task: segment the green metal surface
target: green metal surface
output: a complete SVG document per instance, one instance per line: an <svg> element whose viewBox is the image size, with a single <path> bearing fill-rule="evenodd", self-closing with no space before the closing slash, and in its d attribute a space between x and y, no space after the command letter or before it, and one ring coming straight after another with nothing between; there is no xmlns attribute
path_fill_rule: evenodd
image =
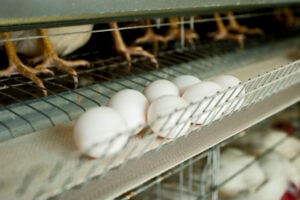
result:
<svg viewBox="0 0 300 200"><path fill-rule="evenodd" d="M161 17L169 15L188 14L210 12L217 10L238 10L248 8L270 7L282 5L294 5L300 2L297 0L222 0L190 0L186 1L180 0L165 0L167 1L155 0L150 1L146 0L75 0L71 1L51 0L7 0L1 3L0 10L0 30L13 29L19 29L65 25L105 22L112 20L120 19L124 20L137 18L154 17Z"/></svg>

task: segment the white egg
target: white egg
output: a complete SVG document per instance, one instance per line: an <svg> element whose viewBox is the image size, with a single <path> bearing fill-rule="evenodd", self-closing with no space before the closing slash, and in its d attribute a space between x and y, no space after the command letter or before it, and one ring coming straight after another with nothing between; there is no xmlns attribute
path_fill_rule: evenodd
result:
<svg viewBox="0 0 300 200"><path fill-rule="evenodd" d="M152 130L157 134L162 137L169 138L175 138L187 134L189 128L191 123L190 120L191 112L187 109L183 108L187 108L188 104L185 100L180 97L172 95L167 95L159 98L155 100L150 104L147 115L149 124Z"/></svg>
<svg viewBox="0 0 300 200"><path fill-rule="evenodd" d="M191 112L193 113L193 117L192 121L193 123L202 125L207 124L212 121L215 120L216 112L219 109L215 109L216 106L220 99L220 95L214 95L218 93L217 92L222 90L222 88L217 84L213 82L208 81L204 81L188 88L184 93L182 97L184 99L189 103L190 103L194 104L190 106ZM206 99L205 97L212 97Z"/></svg>
<svg viewBox="0 0 300 200"><path fill-rule="evenodd" d="M179 88L180 94L181 95L183 94L186 89L200 82L201 82L201 80L195 76L189 75L182 75L180 76L176 76L178 77L174 78L172 82Z"/></svg>
<svg viewBox="0 0 300 200"><path fill-rule="evenodd" d="M241 85L240 84L241 82L239 79L233 76L229 75L222 75L213 79L213 81L221 86L223 91L224 90L229 89L229 87L235 87L227 91L222 98L222 102L220 103L225 103L225 104L222 111L223 114L227 114L235 110L238 110L242 105L244 101L244 97L241 97L245 95L245 90L243 86ZM241 86L238 87L235 86L237 86L239 85ZM227 103L224 102L229 102Z"/></svg>
<svg viewBox="0 0 300 200"><path fill-rule="evenodd" d="M160 97L166 95L172 95L179 96L179 90L176 85L172 82L167 80L161 79L157 80L152 82L145 88L144 93L147 98L149 102L151 102Z"/></svg>
<svg viewBox="0 0 300 200"><path fill-rule="evenodd" d="M138 133L145 127L146 123L146 115L149 104L147 99L141 92L131 89L125 89L116 93L115 93L109 101L108 106L114 109L120 113L126 121L127 124L130 130L133 131L133 135Z"/></svg>
<svg viewBox="0 0 300 200"><path fill-rule="evenodd" d="M96 158L103 156L108 156L113 155L119 152L126 144L130 135L125 132L128 130L128 126L122 116L115 110L111 108L107 107L96 107L86 111L77 121L74 130L74 135L75 143L80 151L84 154L91 157Z"/></svg>

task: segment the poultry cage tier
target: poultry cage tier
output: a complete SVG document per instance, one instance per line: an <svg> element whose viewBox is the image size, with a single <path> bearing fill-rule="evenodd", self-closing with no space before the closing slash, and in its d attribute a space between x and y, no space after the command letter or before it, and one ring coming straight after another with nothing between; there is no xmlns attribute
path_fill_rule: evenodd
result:
<svg viewBox="0 0 300 200"><path fill-rule="evenodd" d="M145 0L140 1L124 0L119 0L112 2L108 0L99 0L101 1L89 0L84 2L76 0L69 4L59 1L47 1L42 3L34 0L27 1L26 3L19 0L15 0L8 2L0 8L1 17L0 26L0 31L16 30L20 30L28 28L33 28L42 27L47 28L53 26L60 26L92 23L107 22L114 20L119 21L138 19L166 17L173 15L181 15L202 14L211 13L217 11L236 11L238 12L242 10L247 11L287 6L293 7L299 5L298 0L266 0L262 1L256 0L247 0L239 1L235 0L217 1L204 0L187 1L173 0L166 2L159 1L157 0L149 2ZM21 8L16 13L15 10L16 5Z"/></svg>
<svg viewBox="0 0 300 200"><path fill-rule="evenodd" d="M270 50L276 54L296 47L298 30L296 24L298 18L291 13L297 14L296 9L283 8L274 16L273 10L265 12L242 13L234 16L240 23L249 25L249 30L254 31L254 35L249 35L243 39L244 49L237 37L233 40L226 38L222 41L214 41L206 35L217 28L216 21L218 16L201 19L194 18L190 19L175 18L163 21L157 24L140 25L135 22L124 23L120 26L122 35L127 44L132 44L137 38L142 37L147 27L153 28L157 36L165 40L169 32L172 37L175 33L170 30L170 23L176 26L175 34L179 34L166 44L162 43L157 46L151 43L141 44L150 54L153 50L157 53L156 58L159 64L159 68L147 57L132 57L131 67L123 56L117 54L116 49L111 47L118 45L113 38L108 24L99 24L94 26L93 30L89 27L80 28L76 30L60 28L48 32L49 37L59 45L62 40L86 40L86 44L69 55L64 56L66 60L74 60L81 59L89 62L90 67L80 67L75 70L78 76L72 76L74 72L53 68L55 75L51 76L43 74L38 75L45 88L38 86L34 80L23 75L15 75L13 70L10 77L4 77L3 71L0 81L0 103L2 107L3 114L0 121L2 133L0 137L2 141L34 131L60 124L76 119L81 113L94 106L106 105L110 97L116 92L125 88L132 88L142 91L147 84L157 79L170 79L183 74L194 74L202 79L207 79L215 75L228 73L259 59L263 60L266 56L270 55ZM33 59L26 58L26 44L33 55L36 51L29 48L38 44L45 36L37 34L35 30L29 31L11 33L11 38L2 38L2 42L11 40L15 42L16 50L20 52L20 58L28 66L34 63ZM193 42L184 41L185 31L192 31L201 38L193 38ZM4 47L0 58L1 66L8 66L9 62ZM257 71L244 77L242 82L264 72ZM297 52L289 52L289 63L297 58ZM67 43L60 44L65 48L59 50L63 53L68 50ZM291 17L295 18L295 24L288 24L287 19ZM222 15L224 23L229 19L230 15ZM74 89L74 81L78 78L78 89ZM276 66L287 63L279 61ZM48 97L42 97L46 90ZM239 36L242 34L233 34L229 36ZM281 17L280 21L277 17Z"/></svg>
<svg viewBox="0 0 300 200"><path fill-rule="evenodd" d="M93 64L89 68L81 67L75 70L77 76L55 71L56 76L39 76L44 85L42 89L27 77L16 75L0 78L1 86L0 90L1 96L0 137L2 142L0 146L0 154L3 158L3 172L1 176L1 185L0 196L6 199L25 198L46 199L55 196L70 198L87 192L92 200L96 194L102 198L113 198L184 161L204 151L231 136L292 104L299 101L299 66L297 46L300 40L298 36L297 16L284 11L277 13L241 15L240 22L259 27L256 36L236 37L233 41L213 41L203 29L204 25L210 31L216 30L216 22L226 21L230 14L223 19L217 14L207 20L191 18L187 21L183 18L176 18L176 30L181 34L165 47L158 45L156 58L159 64L159 69L150 58L139 57L131 59L131 70L126 59L111 53L102 56L108 49L103 45L103 51L100 44L112 43L105 39L105 33L112 38L118 34L113 31L118 30L112 23L110 29L102 29L102 25L94 26L92 37L84 47L65 57L67 60L84 59ZM237 76L242 83L180 109L174 111L163 117L181 116L189 111L189 116L184 120L176 121L174 125L189 124L191 118L198 118L205 114L204 124L211 126L190 126L185 137L176 137L171 140L156 137L147 126L143 135L134 136L131 132L121 133L117 136L129 136L128 142L119 154L90 161L75 149L72 136L74 121L89 108L106 105L113 94L123 89L132 88L141 91L151 82L161 78L171 80L179 75L192 74L204 80L228 73ZM171 23L167 22L146 26L138 26L133 22L135 28L131 31L123 28L122 33L127 44L143 34L143 29L152 26L157 34L165 36ZM22 35L18 38L10 37L8 33L2 34L3 42L40 39L48 45L44 32L39 29L40 36ZM184 39L185 30L193 30L201 36L201 40L188 44ZM108 150L118 137L104 142ZM78 88L73 88L75 79L79 77ZM287 16L295 18L291 25L287 21ZM152 45L144 46L146 51L152 52ZM35 62L20 56L23 62ZM203 109L201 113L195 112L199 107ZM91 193L88 188L98 188ZM11 63L1 59L5 65ZM46 90L48 96L42 97ZM61 35L67 37L70 32ZM137 27L142 33L137 34ZM4 48L11 48L11 43ZM51 38L50 29L47 35ZM258 20L265 23L257 24ZM168 127L168 131L175 127ZM22 160L22 165L17 164ZM111 30L114 36L110 36Z"/></svg>
<svg viewBox="0 0 300 200"><path fill-rule="evenodd" d="M298 106L297 104L286 109L250 128L232 137L212 148L200 154L195 156L139 186L118 197L117 199L165 199L199 199L203 200L218 199L298 199L299 195L297 191L299 186L300 172L300 130ZM256 141L257 137L260 137L260 141ZM277 171L281 167L285 170ZM272 190L274 192L269 192L268 188ZM294 181L296 184L289 184ZM279 162L278 163L278 159L283 159Z"/></svg>

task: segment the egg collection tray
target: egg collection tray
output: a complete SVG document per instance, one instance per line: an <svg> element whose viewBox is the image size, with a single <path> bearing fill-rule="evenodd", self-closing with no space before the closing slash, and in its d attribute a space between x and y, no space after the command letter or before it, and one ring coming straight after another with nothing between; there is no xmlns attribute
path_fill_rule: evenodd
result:
<svg viewBox="0 0 300 200"><path fill-rule="evenodd" d="M245 65L250 64L259 59L264 59L271 55L280 54L281 51L294 48L293 44L298 42L297 38L288 39L281 42L272 42L256 47L260 40L249 38L248 48L243 50L238 50L235 43L227 42L215 44L210 43L206 44L201 43L194 48L188 48L165 51L159 53L158 58L160 64L160 68L156 69L146 60L142 58L134 59L132 71L128 73L126 62L120 57L103 60L95 59L99 52L90 52L85 55L81 55L92 61L94 67L88 69L84 69L79 72L80 88L75 90L71 89L73 85L71 77L65 74L58 75L55 77L47 77L43 78L49 93L49 97L41 97L39 89L31 82L19 76L13 76L9 78L2 78L0 81L1 86L0 91L1 96L0 101L2 105L0 109L3 114L0 117L0 142L49 127L65 123L75 119L86 110L94 106L106 105L110 97L116 92L125 88L131 88L142 91L146 85L155 80L160 79L168 79L170 80L179 75L188 74L192 74L197 76L203 80L231 71ZM249 74L243 81L252 76ZM77 54L70 58L76 58Z"/></svg>
<svg viewBox="0 0 300 200"><path fill-rule="evenodd" d="M299 94L300 70L300 61L294 61L289 55L296 50L296 44L300 41L298 37L287 39L253 48L208 56L195 49L179 49L164 53L165 63L169 63L170 67L163 67L157 71L147 64L151 70L146 71L136 68L137 73L124 75L114 72L109 75L117 77L108 82L104 82L34 100L30 100L2 107L1 123L2 127L1 134L0 156L5 163L1 163L2 169L0 195L1 199L13 199L17 198L34 199L45 199L55 196L62 196L67 199L78 193L86 195L86 187L75 187L100 181L102 186L95 191L104 199L115 197L131 188L185 160L192 156L197 154L256 122L287 106L299 101ZM129 141L119 154L108 157L102 157L96 160L90 160L80 154L75 148L72 135L74 120L87 109L94 106L106 105L109 98L116 92L125 88L132 88L142 91L147 84L154 80L161 79L170 79L183 74L194 74L204 81L214 77L228 72L242 80L241 84L209 97L202 101L194 103L183 109L175 111L164 117L168 119L190 109L196 110L206 102L202 113L190 117L194 118L206 114L204 121L205 126L191 125L188 135L170 140L156 137L147 126L144 132L136 136L130 133L119 133L131 135ZM218 134L220 129L224 124L233 124L235 128L223 127L223 134ZM105 142L110 145L117 137ZM239 93L241 87L245 90L245 94ZM187 123L186 120L178 123ZM93 179L100 176L102 179ZM21 135L13 140L8 140ZM77 190L71 190L74 186ZM223 109L226 105L227 111ZM90 195L88 199L93 199ZM170 143L174 145L165 145Z"/></svg>
<svg viewBox="0 0 300 200"><path fill-rule="evenodd" d="M285 149L286 145L290 145L289 141L296 139L299 135L299 129L296 128L299 127L297 109L297 105L294 105L274 116L270 117L254 126L246 130L231 137L215 146L200 154L195 156L167 171L141 185L125 193L118 198L120 200L125 200L130 198L138 200L143 199L147 200L152 199L203 199L207 200L210 199L225 198L220 197L224 186L232 184L236 180L242 177L249 169L276 152L280 152L280 149ZM242 164L239 162L238 166L230 166L234 161L226 163L221 161L224 151L230 149L243 148L247 149L247 147L238 145L243 138L251 136L251 134L256 134L256 138L260 132L262 138L271 133L278 134L276 139L268 143L268 147L260 152L253 160L249 160ZM278 119L284 119L285 122L294 124L293 135L287 135L282 132L278 131L277 127L273 129ZM258 180L254 193L261 191L261 194L269 183L273 180L269 178ZM295 151L289 156L289 161L297 167L300 157L300 155ZM249 196L251 192L244 192L242 197ZM224 166L230 167L230 173Z"/></svg>

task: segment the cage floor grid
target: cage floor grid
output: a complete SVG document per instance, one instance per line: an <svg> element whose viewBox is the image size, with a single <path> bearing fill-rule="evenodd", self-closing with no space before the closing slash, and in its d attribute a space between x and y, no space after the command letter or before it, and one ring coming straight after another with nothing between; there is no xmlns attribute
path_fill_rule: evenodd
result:
<svg viewBox="0 0 300 200"><path fill-rule="evenodd" d="M87 195L93 187L82 187L73 190L69 190L75 186L86 184L90 185L96 183L104 186L94 191L104 199L114 197L145 181L154 176L197 154L271 115L294 103L299 101L299 83L274 94L259 101L234 114L214 123L210 127L205 127L198 133L192 133L187 137L178 139L171 145L163 145L172 141L162 141L152 136L143 139L136 137L131 140L124 151L116 157L91 161L82 157L76 150L72 140L72 122L61 126L57 126L1 143L0 148L0 155L3 159L1 181L2 186L0 192L1 198L8 199L14 199L18 197L42 199L57 195L61 195L66 199L85 194L87 199L94 199L94 193ZM294 38L282 42L269 44L273 46L263 46L258 49L234 52L237 54L227 54L222 57L212 58L211 62L206 62L200 59L191 61L187 64L159 70L154 73L148 73L144 75L149 81L161 78L170 78L180 74L198 70L197 66L201 69L207 69L207 65L198 63L202 62L217 67L226 63L232 63L233 58L242 57L238 68L227 69L225 66L218 71L211 72L210 76L225 72L240 76L243 81L253 76L274 70L275 66L288 64L291 60L286 55L295 48L292 44L296 44L298 40ZM115 88L110 92L126 87L131 87L126 84L133 84L128 80L138 80L137 76L129 79L122 79L109 88ZM286 72L299 72L299 65L292 65L287 68L277 69ZM103 176L102 178L93 180L96 176ZM155 153L158 146L161 153ZM123 168L115 169L123 164ZM276 49L270 53L270 48ZM232 124L231 128L226 124ZM177 150L186 149L182 152ZM236 56L241 54L245 56Z"/></svg>
<svg viewBox="0 0 300 200"><path fill-rule="evenodd" d="M65 123L75 119L86 110L94 106L106 105L107 102L111 95L120 90L126 88L133 88L140 91L151 81L159 79L171 79L179 75L186 74L192 74L204 79L230 71L236 71L237 77L244 81L251 77L256 73L263 72L264 68L259 66L256 72L249 67L247 73L238 72L244 66L273 57L272 59L260 64L263 65L273 64L277 66L293 61L288 55L296 49L296 44L300 43L300 38L290 38L279 42L269 43L256 47L240 50L232 51L236 48L236 44L226 43L215 44L216 46L206 45L201 45L196 48L176 49L161 53L158 57L161 65L161 69L156 69L144 59L136 59L133 63L133 69L129 74L127 70L127 65L122 58L113 58L103 61L96 60L94 63L100 63L98 67L96 66L90 69L85 69L78 74L84 83L81 88L75 90L68 88L68 83L72 82L72 78L64 74L53 77L48 77L44 79L45 83L51 86L48 90L49 94L53 94L46 97L38 96L35 92L40 92L31 82L18 77L4 78L0 79L1 88L0 89L0 101L2 105L0 109L2 113L0 117L0 141L3 141L49 127ZM252 43L258 43L254 39ZM90 55L93 59L96 55Z"/></svg>

